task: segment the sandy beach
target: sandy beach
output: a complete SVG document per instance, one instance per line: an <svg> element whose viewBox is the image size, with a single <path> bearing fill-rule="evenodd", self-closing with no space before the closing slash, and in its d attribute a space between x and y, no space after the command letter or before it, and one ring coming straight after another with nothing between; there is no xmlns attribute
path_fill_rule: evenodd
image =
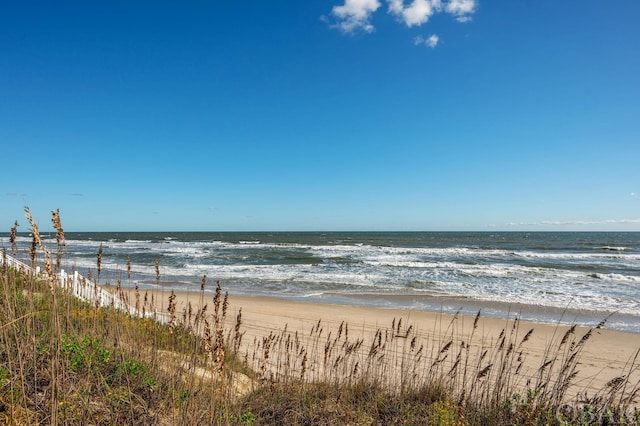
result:
<svg viewBox="0 0 640 426"><path fill-rule="evenodd" d="M471 352L480 353L497 347L502 332L508 336L507 343L512 342L515 350L520 352L523 366L518 375L522 385L528 386L527 380L534 380L539 375L542 364L552 358L563 358L568 344L560 350L556 349L571 326L545 324L480 317L474 330L475 317L460 315L456 316L425 311L328 304L263 297L230 296L225 329L232 331L238 312L242 312L242 329L244 333L240 352L256 368L266 363L261 354L267 341L277 342L276 336L295 336L310 358L318 363L323 354L312 354L314 347L316 352L326 351L325 341L318 334L318 328L324 331L324 338L329 341L340 333L346 323L351 341L363 340L363 351L369 350L379 330L384 334L400 337L405 333L415 339L416 346L423 345L426 349L427 365L440 356L443 345L451 341L455 349L462 342L470 343ZM580 353L574 385L569 393L575 395L585 392L592 396L610 381L621 376L629 375L632 388L640 379L640 375L632 364L637 351L640 347L640 334L610 330L605 327L593 330ZM187 313L190 305L193 313L197 311L202 295L198 292L175 292L177 318ZM141 291L141 301L145 294L150 302L153 298L157 312L167 313L170 291ZM400 365L410 350L406 341L395 339L392 364ZM272 352L269 361L271 368L282 369L283 362L289 363L288 372L294 371L294 362ZM570 339L576 344L589 332L588 328L576 327ZM202 299L208 306L209 314L213 309L213 294L205 293ZM135 299L134 290L124 289L131 304ZM454 362L454 348L445 363L450 367ZM534 331L525 339L530 330ZM362 360L364 355L354 360Z"/></svg>

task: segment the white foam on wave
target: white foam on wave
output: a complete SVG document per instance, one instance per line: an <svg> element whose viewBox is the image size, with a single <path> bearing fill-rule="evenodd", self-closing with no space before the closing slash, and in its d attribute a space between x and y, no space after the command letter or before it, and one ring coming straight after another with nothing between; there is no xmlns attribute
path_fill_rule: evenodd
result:
<svg viewBox="0 0 640 426"><path fill-rule="evenodd" d="M610 251L625 251L629 249L627 247L617 246L619 247L613 246L604 246L600 248L601 250Z"/></svg>
<svg viewBox="0 0 640 426"><path fill-rule="evenodd" d="M153 242L149 240L104 241L103 276L122 276L127 267L110 260L109 254L128 255L142 254L147 261L154 256L161 257L161 281L199 283L204 273L211 279L220 280L226 287L276 296L282 293L297 297L319 297L328 293L342 294L401 295L440 295L506 303L519 302L530 305L561 307L569 306L594 311L618 310L633 315L640 315L637 266L640 255L612 245L610 251L604 248L578 252L484 249L476 247L441 247L434 248L390 247L365 244L326 244L317 246L295 243L263 243L259 241L230 242L218 241L182 241L173 239ZM100 241L69 240L67 252L79 255L72 260L77 268L96 269L96 256ZM142 265L134 261L131 271L155 281L155 264ZM27 237L18 237L23 249L32 241ZM56 240L49 238L48 243L54 245ZM291 258L300 263L286 263Z"/></svg>
<svg viewBox="0 0 640 426"><path fill-rule="evenodd" d="M632 283L640 283L640 276L622 275L623 274L611 273L609 274L597 274L598 278L610 280L618 282L624 282L624 281Z"/></svg>
<svg viewBox="0 0 640 426"><path fill-rule="evenodd" d="M640 260L640 254L626 253L618 253L614 254L610 253L590 252L578 252L574 253L552 252L518 251L520 252L514 252L514 255L527 258L564 260L584 260L607 259L627 259L636 261Z"/></svg>
<svg viewBox="0 0 640 426"><path fill-rule="evenodd" d="M278 282L289 283L293 288L300 283L314 283L320 286L330 286L335 289L344 288L364 288L377 289L381 291L400 290L406 287L405 281L401 282L390 280L388 275L375 270L363 271L357 268L347 269L325 268L314 265L214 265L188 264L183 268L164 268L166 274L183 274L187 271L195 276L206 274L211 277L229 282L236 282L241 281L254 283L259 288L261 282Z"/></svg>
<svg viewBox="0 0 640 426"><path fill-rule="evenodd" d="M188 246L184 246L176 246L167 248L161 252L163 256L179 257L200 258L208 256L208 252L199 247Z"/></svg>
<svg viewBox="0 0 640 426"><path fill-rule="evenodd" d="M323 296L326 293L320 292L316 292L314 293L309 293L301 295L300 297L304 298L319 297Z"/></svg>

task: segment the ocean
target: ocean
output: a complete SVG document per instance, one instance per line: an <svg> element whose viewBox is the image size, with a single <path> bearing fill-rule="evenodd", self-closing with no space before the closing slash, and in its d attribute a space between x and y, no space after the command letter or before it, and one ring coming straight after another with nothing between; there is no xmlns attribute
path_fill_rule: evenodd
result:
<svg viewBox="0 0 640 426"><path fill-rule="evenodd" d="M640 233L458 232L295 232L211 233L207 232L165 233L83 233L66 233L63 268L96 275L98 246L103 245L101 283L115 283L119 278L123 286L157 287L199 291L202 278L206 273L209 291L213 291L215 280L231 295L255 295L300 300L468 314L475 315L479 309L484 316L511 317L550 323L561 322L592 326L610 315L606 327L640 333ZM24 234L18 237L20 257L25 258L31 239ZM10 250L7 233L0 235L0 246ZM45 240L55 253L55 234ZM156 258L160 265L160 279L156 280L155 267ZM131 278L127 276L127 258L131 259Z"/></svg>

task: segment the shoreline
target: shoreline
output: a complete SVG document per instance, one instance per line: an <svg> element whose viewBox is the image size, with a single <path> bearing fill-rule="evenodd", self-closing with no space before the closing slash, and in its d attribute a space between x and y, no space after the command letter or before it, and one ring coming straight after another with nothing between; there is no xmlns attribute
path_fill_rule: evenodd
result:
<svg viewBox="0 0 640 426"><path fill-rule="evenodd" d="M480 309L482 316L499 319L518 319L532 323L550 325L571 325L576 324L583 327L594 327L602 321L607 320L606 328L640 335L640 316L614 311L579 308L568 306L560 307L556 306L526 303L519 301L508 302L497 300L485 300L469 297L448 295L392 294L319 292L314 294L304 295L284 294L280 296L267 294L249 295L242 293L232 295L236 297L263 297L269 299L286 300L294 302L305 302L336 305L369 307L377 309L391 309L432 312L453 315L457 314L475 316ZM140 290L157 291L198 292L199 284L191 283L187 289L184 282L165 282L158 287L156 283L141 282ZM204 292L208 295L214 295L210 286Z"/></svg>
<svg viewBox="0 0 640 426"><path fill-rule="evenodd" d="M242 311L242 328L245 334L243 345L245 351L249 352L251 346L274 333L278 334L286 332L307 337L320 322L326 330L336 333L343 323L347 324L351 333L359 335L365 340L373 338L378 329L390 330L400 318L406 326L412 326L416 336L428 343L467 340L476 333L477 347L492 347L504 330L514 332L515 328L520 340L531 328L533 332L523 348L526 369L530 377L535 376L553 344L558 342L572 326L564 324L548 324L508 318L479 317L477 330L473 329L475 315L441 313L419 310L336 304L284 299L262 296L241 296L229 294L227 324L232 326L238 312ZM586 391L591 394L604 387L609 381L626 374L630 374L630 384L635 385L640 379L640 372L631 364L636 353L640 348L640 334L636 333L609 329L605 328L593 330L580 356L577 375L574 382L574 395ZM201 298L212 310L213 302L213 293L174 291L176 298L176 310L178 318L191 307L194 313L198 308ZM149 298L153 295L157 312L167 314L170 289L140 289L141 301L146 293ZM590 331L588 327L576 326L575 338L579 339ZM134 289L122 288L130 303L135 300ZM114 286L104 285L111 291L116 290Z"/></svg>
<svg viewBox="0 0 640 426"><path fill-rule="evenodd" d="M481 300L469 297L453 296L428 296L381 294L339 294L327 293L326 295L314 296L285 298L286 300L344 305L349 306L360 306L384 309L393 309L445 313L451 315L460 314L474 317L480 309L482 316L500 319L518 319L533 323L551 325L570 325L577 324L583 327L594 327L603 320L607 319L607 328L619 331L640 334L640 318L630 314L616 312L591 310L579 308L529 304L517 301L511 302L492 300ZM276 296L263 296L268 297L279 298Z"/></svg>

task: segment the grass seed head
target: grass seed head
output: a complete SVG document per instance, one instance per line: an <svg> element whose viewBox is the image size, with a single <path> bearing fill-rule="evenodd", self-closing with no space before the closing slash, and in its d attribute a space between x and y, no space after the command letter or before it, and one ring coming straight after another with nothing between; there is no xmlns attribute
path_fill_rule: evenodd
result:
<svg viewBox="0 0 640 426"><path fill-rule="evenodd" d="M487 376L490 371L493 364L489 364L480 371L477 375L477 379L483 378L483 377Z"/></svg>
<svg viewBox="0 0 640 426"><path fill-rule="evenodd" d="M155 261L155 271L156 281L160 281L160 260L158 256Z"/></svg>
<svg viewBox="0 0 640 426"><path fill-rule="evenodd" d="M521 345L528 341L533 333L534 331L534 329L532 328L526 333L524 337L520 343L520 345Z"/></svg>
<svg viewBox="0 0 640 426"><path fill-rule="evenodd" d="M102 261L103 255L103 245L101 242L100 244L97 256L97 263L98 279L98 281L101 274Z"/></svg>
<svg viewBox="0 0 640 426"><path fill-rule="evenodd" d="M576 327L576 325L574 324L566 331L561 340L560 345L561 346L565 344L570 336L570 335L574 334Z"/></svg>
<svg viewBox="0 0 640 426"><path fill-rule="evenodd" d="M222 322L226 318L229 302L228 300L229 298L228 292L225 292L225 294L222 305Z"/></svg>
<svg viewBox="0 0 640 426"><path fill-rule="evenodd" d="M56 241L57 245L56 264L56 270L60 271L63 249L66 244L64 231L61 222L60 218L59 209L52 211L52 221L53 225L56 230Z"/></svg>
<svg viewBox="0 0 640 426"><path fill-rule="evenodd" d="M16 242L17 236L17 229L19 226L18 221L16 220L10 232L10 239L9 239L11 246L11 251L14 256L17 252L17 246Z"/></svg>
<svg viewBox="0 0 640 426"><path fill-rule="evenodd" d="M170 334L174 335L172 334L174 333L176 314L175 316L176 308L176 301L175 303L176 296L173 290L172 290L171 294L169 297L169 302L168 311L170 315L169 330Z"/></svg>
<svg viewBox="0 0 640 426"><path fill-rule="evenodd" d="M476 329L478 326L478 324L481 312L479 309L474 319L473 325L473 329Z"/></svg>

